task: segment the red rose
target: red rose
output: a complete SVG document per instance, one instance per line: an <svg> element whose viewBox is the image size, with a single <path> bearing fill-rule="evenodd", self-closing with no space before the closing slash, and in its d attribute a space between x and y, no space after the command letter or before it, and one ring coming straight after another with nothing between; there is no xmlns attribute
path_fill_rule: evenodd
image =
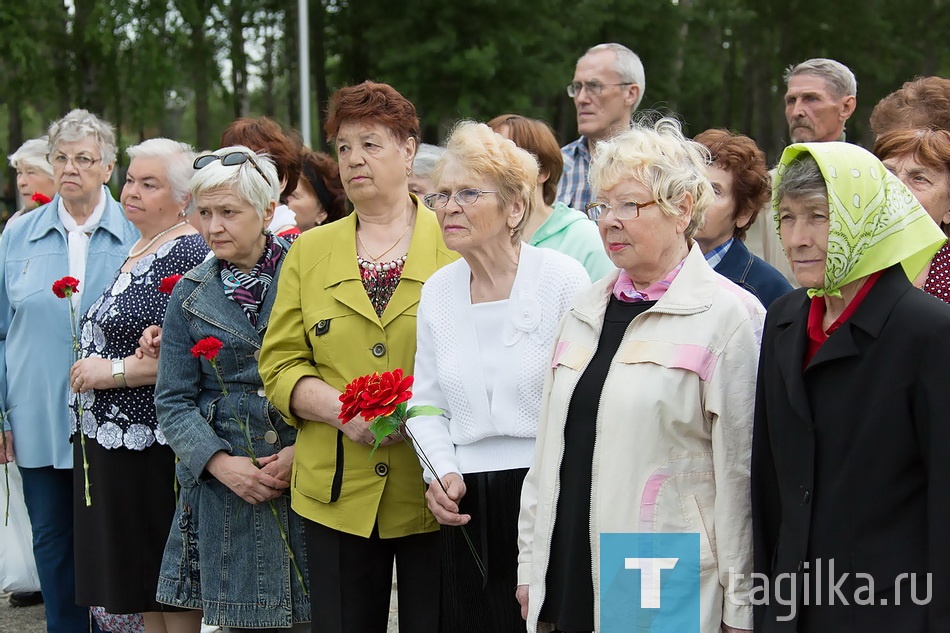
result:
<svg viewBox="0 0 950 633"><path fill-rule="evenodd" d="M385 372L381 375L376 373L358 378L347 385L340 399L343 405L339 419L345 423L351 420L358 414L368 421L393 414L399 404L406 402L412 397L411 387L413 383L413 376L404 376L401 368L391 372Z"/></svg>
<svg viewBox="0 0 950 633"><path fill-rule="evenodd" d="M53 293L59 298L69 298L74 293L78 293L79 280L76 279L70 276L66 276L54 282L52 286Z"/></svg>
<svg viewBox="0 0 950 633"><path fill-rule="evenodd" d="M215 337L209 336L197 342L190 350L194 358L204 358L209 361L213 361L219 352L223 347L223 343Z"/></svg>
<svg viewBox="0 0 950 633"><path fill-rule="evenodd" d="M39 192L35 192L31 197L31 200L37 203L38 206L44 205L49 203L52 199Z"/></svg>
<svg viewBox="0 0 950 633"><path fill-rule="evenodd" d="M173 288L182 277L182 275L175 274L177 275L173 275L165 277L160 281L159 288L159 292L167 294L172 294Z"/></svg>

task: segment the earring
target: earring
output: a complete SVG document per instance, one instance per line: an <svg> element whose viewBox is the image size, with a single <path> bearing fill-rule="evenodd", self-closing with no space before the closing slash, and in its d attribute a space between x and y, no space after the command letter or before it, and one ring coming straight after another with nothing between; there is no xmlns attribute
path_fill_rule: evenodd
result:
<svg viewBox="0 0 950 633"><path fill-rule="evenodd" d="M411 176L412 172L412 170L411 166L409 167L407 167L406 174L407 176Z"/></svg>

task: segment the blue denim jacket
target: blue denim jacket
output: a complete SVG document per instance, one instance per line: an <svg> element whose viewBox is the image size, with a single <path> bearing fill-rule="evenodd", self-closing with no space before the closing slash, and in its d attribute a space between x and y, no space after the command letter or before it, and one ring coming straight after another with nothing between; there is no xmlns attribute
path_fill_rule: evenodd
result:
<svg viewBox="0 0 950 633"><path fill-rule="evenodd" d="M296 440L296 430L287 425L265 397L257 360L277 289L276 278L268 290L256 327L252 326L240 306L225 296L217 259L213 257L185 274L175 287L164 321L155 400L159 424L168 442L180 459L177 469L181 490L175 521L171 527L160 574L157 599L161 602L183 607L203 609L207 624L240 627L287 627L310 619L310 604L299 583L269 504L249 505L204 470L209 458L219 451L248 456L246 438L236 418L246 425L256 457L270 456ZM291 510L288 494L272 502L306 582L307 570L302 519ZM224 395L211 363L190 355L191 346L205 337L214 336L225 344L215 359L228 393Z"/></svg>
<svg viewBox="0 0 950 633"><path fill-rule="evenodd" d="M66 231L58 217L59 195L52 202L8 223L0 241L0 410L9 412L9 422L13 429L16 455L20 466L34 468L51 466L63 469L72 468L72 449L69 443L68 377L73 357L68 300L55 297L51 290L53 282L69 274ZM99 297L127 257L129 250L140 237L138 230L127 220L121 207L103 186L106 204L99 226L92 232L88 246L85 278L79 280L80 314L84 313Z"/></svg>

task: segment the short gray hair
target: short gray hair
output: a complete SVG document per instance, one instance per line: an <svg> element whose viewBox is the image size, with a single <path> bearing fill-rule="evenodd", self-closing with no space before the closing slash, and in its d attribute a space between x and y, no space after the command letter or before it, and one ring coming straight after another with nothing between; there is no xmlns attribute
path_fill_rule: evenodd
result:
<svg viewBox="0 0 950 633"><path fill-rule="evenodd" d="M614 52L616 56L615 70L619 76L622 82L627 82L638 85L640 89L637 100L633 107L633 111L638 108L643 98L646 88L646 82L644 66L639 56L626 46L618 43L602 43L588 49L584 56L594 53L606 51Z"/></svg>
<svg viewBox="0 0 950 633"><path fill-rule="evenodd" d="M15 169L19 169L26 166L31 166L40 170L52 179L53 173L52 167L48 160L47 155L49 152L49 142L47 136L37 138L28 140L21 145L14 153L8 156L9 164Z"/></svg>
<svg viewBox="0 0 950 633"><path fill-rule="evenodd" d="M153 138L136 145L127 148L126 152L131 161L137 158L154 158L162 160L165 166L168 180L175 198L178 202L183 202L190 196L190 183L195 171L193 165L195 154L193 148L187 144L165 138ZM193 200L186 209L186 214L193 210L194 205Z"/></svg>
<svg viewBox="0 0 950 633"><path fill-rule="evenodd" d="M277 203L280 195L279 182L276 167L272 159L264 154L259 154L244 146L231 146L214 151L213 155L220 157L236 152L241 152L250 156L263 172L267 179L267 184L249 161L236 166L225 166L218 160L212 162L195 173L190 184L192 195L196 202L201 195L207 191L221 187L229 188L240 198L253 206L262 219L265 209L273 202Z"/></svg>
<svg viewBox="0 0 950 633"><path fill-rule="evenodd" d="M48 130L50 152L61 143L78 142L89 136L93 136L97 143L101 155L101 159L104 165L111 165L115 163L117 149L113 125L84 109L74 109L65 116L51 124Z"/></svg>
<svg viewBox="0 0 950 633"><path fill-rule="evenodd" d="M788 164L779 178L773 197L773 205L776 209L785 197L798 199L821 198L827 200L828 196L827 186L822 173L815 159L809 154L801 154Z"/></svg>
<svg viewBox="0 0 950 633"><path fill-rule="evenodd" d="M430 178L435 168L437 162L446 149L442 147L421 142L415 155L412 168L415 175L421 178Z"/></svg>
<svg viewBox="0 0 950 633"><path fill-rule="evenodd" d="M857 81L852 71L846 66L838 61L826 58L813 58L787 68L784 75L786 86L791 78L798 75L811 75L816 76L824 80L835 98L840 98L857 95Z"/></svg>

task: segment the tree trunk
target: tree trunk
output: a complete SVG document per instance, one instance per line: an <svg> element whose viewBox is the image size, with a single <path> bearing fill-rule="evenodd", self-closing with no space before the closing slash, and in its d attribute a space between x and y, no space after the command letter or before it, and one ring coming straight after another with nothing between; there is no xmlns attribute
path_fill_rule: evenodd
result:
<svg viewBox="0 0 950 633"><path fill-rule="evenodd" d="M244 47L244 37L243 33L244 21L244 6L242 0L230 0L230 38L231 60L231 75L233 94L233 113L235 118L245 117L248 110L247 95L247 57Z"/></svg>
<svg viewBox="0 0 950 633"><path fill-rule="evenodd" d="M299 128L301 124L299 102L300 83L299 78L299 42L297 25L299 20L296 1L286 0L284 14L285 18L282 22L284 30L283 35L284 48L283 53L287 87L285 99L289 126L293 128Z"/></svg>

